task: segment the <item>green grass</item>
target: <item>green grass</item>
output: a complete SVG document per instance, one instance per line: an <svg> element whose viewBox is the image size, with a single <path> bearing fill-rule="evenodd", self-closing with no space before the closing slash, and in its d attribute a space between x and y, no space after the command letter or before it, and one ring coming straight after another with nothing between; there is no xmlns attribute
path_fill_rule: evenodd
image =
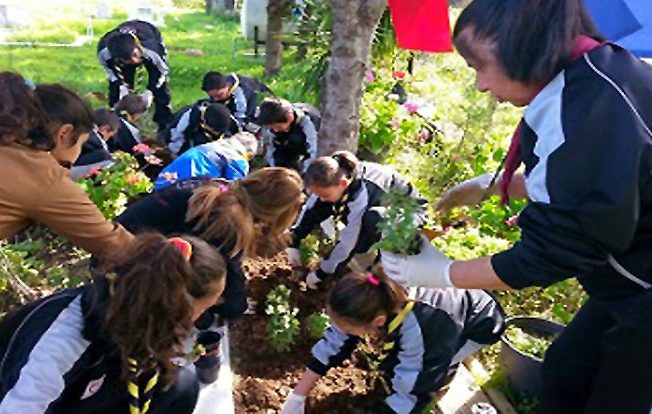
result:
<svg viewBox="0 0 652 414"><path fill-rule="evenodd" d="M197 12L167 15L166 26L160 29L169 52L170 80L173 107L178 108L205 96L199 87L205 71L214 70L225 72L236 72L262 78L264 70L264 59L244 55L253 51L250 43L241 38L239 22L232 18L222 18ZM70 86L82 94L93 92L107 93L108 86L105 74L96 57L97 40L106 32L120 23L122 19L94 20L95 39L93 43L77 48L19 47L0 46L0 70L9 70L18 72L37 83L60 83ZM51 23L31 29L12 40L57 42L68 41L85 32L85 21ZM283 75L277 79L265 79L275 92L297 100L307 100L299 94L300 86L296 79L301 79L299 74L309 63L295 64L288 52ZM200 56L191 56L194 50L202 51ZM316 101L314 96L306 99L311 102Z"/></svg>

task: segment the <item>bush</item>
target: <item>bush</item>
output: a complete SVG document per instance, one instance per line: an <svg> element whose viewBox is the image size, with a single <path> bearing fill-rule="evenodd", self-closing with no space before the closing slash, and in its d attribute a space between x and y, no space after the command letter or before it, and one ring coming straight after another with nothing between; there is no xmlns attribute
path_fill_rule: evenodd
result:
<svg viewBox="0 0 652 414"><path fill-rule="evenodd" d="M297 318L298 308L292 308L290 304L290 291L285 285L279 285L277 288L269 292L267 296L267 302L266 313L270 318L267 324L267 333L271 346L279 352L285 352L289 350L291 345L293 345L300 330L300 323Z"/></svg>

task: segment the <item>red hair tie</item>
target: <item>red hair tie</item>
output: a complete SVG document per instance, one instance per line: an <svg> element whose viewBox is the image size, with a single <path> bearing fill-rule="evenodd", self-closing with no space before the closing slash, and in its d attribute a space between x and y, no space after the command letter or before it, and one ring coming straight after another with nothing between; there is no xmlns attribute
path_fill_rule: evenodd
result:
<svg viewBox="0 0 652 414"><path fill-rule="evenodd" d="M170 243L172 243L181 253L186 261L190 261L192 254L192 244L186 240L180 237L173 237L168 239Z"/></svg>
<svg viewBox="0 0 652 414"><path fill-rule="evenodd" d="M368 273L367 276L367 280L370 284L374 286L378 286L380 285L380 281L371 273Z"/></svg>

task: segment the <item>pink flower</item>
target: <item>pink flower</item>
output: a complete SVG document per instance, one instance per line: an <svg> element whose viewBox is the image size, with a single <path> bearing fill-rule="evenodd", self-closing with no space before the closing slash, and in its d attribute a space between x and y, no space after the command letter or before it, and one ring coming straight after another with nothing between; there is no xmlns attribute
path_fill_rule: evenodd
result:
<svg viewBox="0 0 652 414"><path fill-rule="evenodd" d="M364 77L363 79L364 83L369 83L373 82L375 78L373 73L371 70L367 70L365 73Z"/></svg>
<svg viewBox="0 0 652 414"><path fill-rule="evenodd" d="M404 71L400 70L394 70L392 76L393 74L393 78L399 80L404 78L406 74Z"/></svg>
<svg viewBox="0 0 652 414"><path fill-rule="evenodd" d="M394 118L390 121L390 125L393 129L397 129L400 127L401 121L399 120L400 119Z"/></svg>
<svg viewBox="0 0 652 414"><path fill-rule="evenodd" d="M519 214L517 213L505 221L505 224L509 226L514 226L518 224Z"/></svg>
<svg viewBox="0 0 652 414"><path fill-rule="evenodd" d="M134 146L132 149L134 152L139 153L146 154L146 155L151 153L152 151L150 147L148 145L144 144L141 143Z"/></svg>
<svg viewBox="0 0 652 414"><path fill-rule="evenodd" d="M418 133L419 141L424 143L429 142L431 137L430 132L429 130L424 128Z"/></svg>
<svg viewBox="0 0 652 414"><path fill-rule="evenodd" d="M402 106L411 114L413 114L417 112L419 108L419 105L416 103L411 102L407 102Z"/></svg>

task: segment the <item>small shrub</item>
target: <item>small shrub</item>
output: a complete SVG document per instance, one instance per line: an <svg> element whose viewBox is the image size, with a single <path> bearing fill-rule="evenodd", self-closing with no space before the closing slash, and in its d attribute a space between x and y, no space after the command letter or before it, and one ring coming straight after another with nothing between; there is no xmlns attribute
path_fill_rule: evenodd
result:
<svg viewBox="0 0 652 414"><path fill-rule="evenodd" d="M384 204L388 205L383 219L378 225L378 229L382 235L382 239L371 247L370 251L381 249L397 254L408 255L418 254L420 248L419 227L415 222L415 217L419 211L420 207L416 199L396 191L389 191L384 198Z"/></svg>
<svg viewBox="0 0 652 414"><path fill-rule="evenodd" d="M132 155L122 152L118 152L113 155L117 162L109 167L102 170L98 171L93 175L78 181L78 184L82 187L89 197L97 206L107 219L113 219L124 211L129 200L139 194L151 191L153 185L145 175L138 168L138 162Z"/></svg>
<svg viewBox="0 0 652 414"><path fill-rule="evenodd" d="M279 285L277 288L269 292L267 296L267 302L266 313L270 318L267 324L267 333L271 346L279 352L285 352L289 350L291 345L293 345L300 330L300 323L297 317L298 312L298 308L292 308L290 304L290 291L285 285Z"/></svg>
<svg viewBox="0 0 652 414"><path fill-rule="evenodd" d="M330 325L328 316L322 312L317 312L310 314L307 318L305 327L308 334L310 338L315 339L319 339L323 337L325 331Z"/></svg>

